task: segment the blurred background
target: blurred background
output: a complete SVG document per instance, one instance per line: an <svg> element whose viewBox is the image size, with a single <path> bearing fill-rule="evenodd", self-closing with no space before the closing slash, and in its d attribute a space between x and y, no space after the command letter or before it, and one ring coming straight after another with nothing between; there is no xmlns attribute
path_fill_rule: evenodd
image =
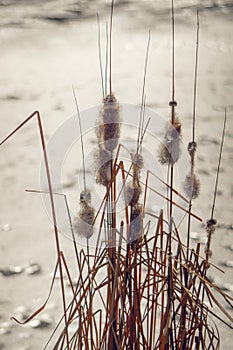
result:
<svg viewBox="0 0 233 350"><path fill-rule="evenodd" d="M71 1L0 0L0 136L1 140L19 123L35 110L40 110L47 140L53 135L57 128L76 112L71 86L75 87L81 111L102 103L102 94L98 55L98 31L96 13L100 18L102 48L105 48L105 26L109 20L110 0ZM196 167L201 183L201 196L194 202L193 211L205 219L210 217L217 162L225 108L228 118L215 216L219 225L212 243L213 252L212 261L226 272L212 270L210 277L233 296L233 237L233 223L232 219L233 201L232 163L233 159L233 101L233 59L232 25L233 5L232 0L180 0L175 3L176 33L175 45L176 53L176 98L178 102L177 112L183 124L183 141L185 145L191 140L192 104L196 33L196 11L198 7L200 20L199 64L197 102L197 133L198 149ZM6 144L1 147L0 166L1 173L0 188L0 349L15 350L42 349L53 329L61 310L58 306L60 296L58 283L46 310L39 320L24 327L16 325L10 320L11 316L25 317L41 305L47 296L56 257L52 226L47 216L40 195L25 193L25 189L39 189L39 173L41 158L41 148L38 135L37 123L35 119ZM171 36L170 1L134 0L123 1L115 0L113 27L113 90L121 103L140 104L141 98L144 63L149 28L151 32L151 40L146 87L147 105L165 118L169 118L169 102L171 98ZM68 194L76 190L73 179L77 169L67 167L64 171L64 180ZM206 234L203 224L193 223L192 241L206 242ZM230 350L230 329L219 324L222 341L221 349ZM61 236L63 249L70 264L72 265L73 250L70 240Z"/></svg>

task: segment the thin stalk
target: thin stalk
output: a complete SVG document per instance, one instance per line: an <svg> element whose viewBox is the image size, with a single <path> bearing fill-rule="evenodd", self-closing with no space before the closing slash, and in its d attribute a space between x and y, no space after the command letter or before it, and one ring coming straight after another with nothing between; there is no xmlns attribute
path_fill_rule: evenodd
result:
<svg viewBox="0 0 233 350"><path fill-rule="evenodd" d="M172 4L171 8L172 14L172 101L175 101L175 22L174 5L174 0L172 0ZM174 121L174 120L175 119L172 119L172 125ZM173 118L173 115L172 117Z"/></svg>
<svg viewBox="0 0 233 350"><path fill-rule="evenodd" d="M170 104L171 106L171 121L172 125L174 124L175 116L175 24L174 5L174 0L172 0L171 5L172 25L172 74L172 100ZM171 159L169 163L170 171L170 187L172 190L173 186L173 162ZM170 207L169 216L171 220L172 214L173 207L172 205L173 197L173 192L174 191L170 190ZM170 235L171 237L171 233L170 231Z"/></svg>
<svg viewBox="0 0 233 350"><path fill-rule="evenodd" d="M112 0L111 5L110 20L110 24L109 41L109 83L110 95L112 95L112 37L113 19L114 1L115 0Z"/></svg>
<svg viewBox="0 0 233 350"><path fill-rule="evenodd" d="M192 134L192 138L193 144L195 141L195 133L196 115L196 105L197 87L197 81L198 67L198 63L199 45L199 13L197 8L197 23L196 42L196 46L195 63L194 82L194 89L193 108L193 121Z"/></svg>
<svg viewBox="0 0 233 350"><path fill-rule="evenodd" d="M221 161L222 154L224 141L225 136L226 122L227 117L226 108L225 109L225 114L223 127L222 134L220 149L218 164L217 172L216 177L214 193L213 203L212 208L211 215L211 219L213 219L214 215L215 206L216 202L217 192L218 186L219 176Z"/></svg>
<svg viewBox="0 0 233 350"><path fill-rule="evenodd" d="M192 117L193 121L192 128L192 143L194 146L195 142L196 122L196 108L197 88L197 83L198 67L198 63L199 43L199 13L197 8L197 20L196 41L195 59L194 80L194 85L193 106L193 115ZM188 221L187 240L187 262L188 260L189 249L190 241L191 221L191 214L190 216L192 205L192 197L190 198L189 207ZM194 162L195 152L194 149L191 155L191 174L193 174L194 168Z"/></svg>
<svg viewBox="0 0 233 350"><path fill-rule="evenodd" d="M108 53L109 49L109 40L108 27L108 23L106 23L106 44L105 61L105 83L104 96L106 96L107 92L108 73L108 67L109 61L108 63L109 57Z"/></svg>
<svg viewBox="0 0 233 350"><path fill-rule="evenodd" d="M102 91L103 99L105 95L104 86L103 69L102 60L101 43L101 39L100 24L99 15L97 12L97 18L98 34L98 46L99 62L100 69L101 81Z"/></svg>
<svg viewBox="0 0 233 350"><path fill-rule="evenodd" d="M78 117L80 133L81 146L82 150L82 154L83 172L83 178L84 190L86 194L86 188L87 190L86 183L86 177L85 172L86 174L85 167L85 155L84 151L83 134L82 129L81 118L78 103L77 98L76 96L74 86L73 89L73 93L75 101L77 113Z"/></svg>
<svg viewBox="0 0 233 350"><path fill-rule="evenodd" d="M150 44L150 31L149 29L148 41L146 50L146 54L144 68L143 85L142 90L141 105L140 114L138 131L137 144L137 154L139 151L139 147L140 139L142 139L143 128L144 120L144 116L145 94L145 90L146 78L148 61Z"/></svg>
<svg viewBox="0 0 233 350"><path fill-rule="evenodd" d="M64 318L66 326L67 324L66 303L64 282L62 266L60 254L61 249L60 248L60 244L58 231L57 226L57 221L53 193L52 184L49 165L44 134L43 130L42 123L39 111L35 111L30 115L21 123L2 141L1 140L0 146L6 142L10 138L19 130L33 118L36 117L38 121L39 132L40 134L40 139L42 147L44 159L47 178L49 190L49 194L52 213L54 233L55 233L56 250L58 259L61 287L62 297L62 301L64 313ZM69 350L69 336L67 331L66 333L66 341L68 350Z"/></svg>

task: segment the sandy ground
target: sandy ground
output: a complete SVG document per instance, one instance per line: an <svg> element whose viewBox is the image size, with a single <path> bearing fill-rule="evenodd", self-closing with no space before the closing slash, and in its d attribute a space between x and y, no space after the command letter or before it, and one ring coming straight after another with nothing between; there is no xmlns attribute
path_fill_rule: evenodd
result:
<svg viewBox="0 0 233 350"><path fill-rule="evenodd" d="M56 257L52 226L45 211L40 195L25 193L24 189L38 189L41 152L36 121L32 121L10 141L2 147L0 162L1 175L0 258L0 269L11 266L24 267L24 272L7 277L0 273L0 349L15 350L42 349L54 327L55 321L61 310L58 302L60 295L58 282L44 316L50 325L45 328L35 328L36 324L24 327L15 325L10 319L12 315L35 310L46 298ZM97 27L94 18L61 25L37 23L29 28L13 27L2 27L0 31L1 57L0 57L1 77L0 81L1 139L29 114L35 110L40 110L47 139L51 138L57 128L76 112L72 92L72 84L76 89L81 110L101 103L101 91L97 43ZM201 26L200 37L200 58L198 82L197 125L198 152L196 166L201 182L201 195L194 205L194 211L204 219L208 219L210 215L217 162L225 105L228 114L227 129L215 215L220 225L213 239L213 263L220 265L232 261L233 229L232 215L233 203L232 163L233 159L233 121L232 117L233 107L232 101L233 91L233 60L232 25L230 15L216 11L204 11L200 17ZM113 86L117 97L121 103L140 104L141 95L144 59L149 26L152 34L147 81L147 105L168 119L169 112L168 103L170 99L170 26L169 21L152 20L152 15L138 19L116 10L114 21L113 48ZM181 12L177 18L176 35L176 94L178 102L178 113L183 123L183 140L186 145L192 135L190 131L192 108L195 37L195 17ZM213 270L213 278L221 285L225 285L229 293L233 294L232 267L224 267L225 274ZM73 252L70 240L61 235L62 246L71 267L73 263ZM227 327L220 325L222 340L221 349L230 350L230 331ZM31 262L36 262L42 268L40 273L31 276L26 268ZM75 170L68 165L64 170L64 182L71 181ZM205 239L205 231L202 225L193 223L193 231L200 234L199 239ZM104 40L104 19L102 18L102 40ZM73 197L77 188L71 187L66 193L73 191Z"/></svg>

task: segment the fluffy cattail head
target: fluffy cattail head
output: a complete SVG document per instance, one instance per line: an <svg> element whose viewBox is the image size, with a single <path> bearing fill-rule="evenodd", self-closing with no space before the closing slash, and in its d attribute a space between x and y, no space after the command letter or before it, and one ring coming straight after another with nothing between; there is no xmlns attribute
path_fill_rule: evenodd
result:
<svg viewBox="0 0 233 350"><path fill-rule="evenodd" d="M213 219L209 219L206 224L206 230L208 234L211 234L215 232L217 222L216 220L212 218Z"/></svg>
<svg viewBox="0 0 233 350"><path fill-rule="evenodd" d="M140 182L140 170L142 169L143 165L143 158L141 154L137 153L133 154L131 154L133 171L133 180L125 186L125 199L126 205L130 205L132 207L136 206L137 204L142 191L141 189Z"/></svg>
<svg viewBox="0 0 233 350"><path fill-rule="evenodd" d="M173 124L173 126L178 134L181 134L181 127L182 125L180 119L177 117L175 117L172 126Z"/></svg>
<svg viewBox="0 0 233 350"><path fill-rule="evenodd" d="M186 176L183 186L185 193L190 200L198 197L200 192L200 182L198 178L197 178L195 174L194 174L191 173Z"/></svg>
<svg viewBox="0 0 233 350"><path fill-rule="evenodd" d="M103 112L102 116L104 124L105 123L115 123L119 122L119 105L114 94L110 94L106 96L103 101L104 105L103 108Z"/></svg>
<svg viewBox="0 0 233 350"><path fill-rule="evenodd" d="M104 143L105 149L111 152L117 147L118 142L120 135L120 124L119 105L114 95L107 95L104 99L104 104L102 110L101 109L100 121L99 125L97 129L97 136L99 143Z"/></svg>
<svg viewBox="0 0 233 350"><path fill-rule="evenodd" d="M135 205L137 206L132 207L132 209L130 221L130 242L133 242L137 240L142 236L143 230L143 218L144 214L143 210L143 206L139 204Z"/></svg>
<svg viewBox="0 0 233 350"><path fill-rule="evenodd" d="M191 142L190 141L187 148L190 156L192 158L196 151L197 147L197 143L194 141Z"/></svg>
<svg viewBox="0 0 233 350"><path fill-rule="evenodd" d="M96 153L95 158L96 183L97 181L97 183L107 187L111 178L111 152L107 150L101 145L99 145L99 148Z"/></svg>
<svg viewBox="0 0 233 350"><path fill-rule="evenodd" d="M141 154L137 153L130 155L132 156L132 160L133 166L139 168L137 169L142 169L144 164L143 157Z"/></svg>
<svg viewBox="0 0 233 350"><path fill-rule="evenodd" d="M128 205L132 207L136 206L138 202L140 195L142 191L140 186L139 183L136 183L132 181L125 187L125 199L126 205Z"/></svg>
<svg viewBox="0 0 233 350"><path fill-rule="evenodd" d="M210 248L212 235L215 231L217 222L215 219L212 218L207 221L206 226L207 235L208 237L205 249L206 259L206 268L207 270L210 266L209 262L208 262L210 257L212 256L212 252Z"/></svg>
<svg viewBox="0 0 233 350"><path fill-rule="evenodd" d="M95 214L94 210L90 205L86 204L84 204L82 208L76 216L75 216L73 224L74 231L79 235L88 239L93 235L93 223Z"/></svg>
<svg viewBox="0 0 233 350"><path fill-rule="evenodd" d="M162 165L167 164L171 161L170 160L171 156L168 149L164 143L160 143L158 151L158 159L159 161Z"/></svg>
<svg viewBox="0 0 233 350"><path fill-rule="evenodd" d="M88 189L83 191L80 194L80 203L83 204L83 203L90 204L91 202L91 193Z"/></svg>
<svg viewBox="0 0 233 350"><path fill-rule="evenodd" d="M97 183L106 187L108 187L111 177L111 163L109 162L106 163L100 166L96 173L96 183Z"/></svg>
<svg viewBox="0 0 233 350"><path fill-rule="evenodd" d="M169 164L169 163L173 164L177 162L180 156L180 145L181 127L181 123L179 119L180 118L175 117L173 123L169 122L164 136L164 141L160 145L158 152L158 157L161 164Z"/></svg>

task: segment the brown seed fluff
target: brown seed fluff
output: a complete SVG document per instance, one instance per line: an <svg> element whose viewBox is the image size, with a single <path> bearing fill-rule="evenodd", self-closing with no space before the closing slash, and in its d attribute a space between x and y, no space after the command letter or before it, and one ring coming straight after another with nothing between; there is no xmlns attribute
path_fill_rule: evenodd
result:
<svg viewBox="0 0 233 350"><path fill-rule="evenodd" d="M125 199L126 205L132 206L133 207L137 205L138 201L142 191L140 186L139 184L132 181L128 184L126 185L125 190Z"/></svg>
<svg viewBox="0 0 233 350"><path fill-rule="evenodd" d="M137 204L142 191L141 189L140 182L140 170L142 169L143 165L143 158L141 154L137 153L131 155L132 159L133 175L133 179L130 183L126 185L125 190L125 199L126 205L135 206Z"/></svg>
<svg viewBox="0 0 233 350"><path fill-rule="evenodd" d="M143 206L139 204L138 204L134 207L132 207L132 209L130 221L130 242L133 242L137 240L142 236L143 228L143 217L144 215L143 210Z"/></svg>
<svg viewBox="0 0 233 350"><path fill-rule="evenodd" d="M89 204L91 203L91 194L90 190L87 189L85 190L80 193L80 203L84 203Z"/></svg>
<svg viewBox="0 0 233 350"><path fill-rule="evenodd" d="M185 193L190 200L198 197L200 193L200 182L198 178L197 178L195 174L194 174L191 173L186 176L183 186Z"/></svg>
<svg viewBox="0 0 233 350"><path fill-rule="evenodd" d="M193 157L196 151L197 147L197 143L194 141L191 142L190 141L187 148L189 153L189 154L191 158Z"/></svg>
<svg viewBox="0 0 233 350"><path fill-rule="evenodd" d="M206 224L206 230L208 234L211 234L215 232L217 221L214 219L209 219Z"/></svg>
<svg viewBox="0 0 233 350"><path fill-rule="evenodd" d="M79 235L88 239L93 235L93 223L95 214L94 210L91 206L84 202L84 203L81 204L82 208L81 209L75 217L74 219L73 226L75 232Z"/></svg>
<svg viewBox="0 0 233 350"><path fill-rule="evenodd" d="M99 147L95 155L95 165L96 177L96 181L97 183L107 187L111 178L111 154L112 153L107 150L101 145L99 145Z"/></svg>
<svg viewBox="0 0 233 350"><path fill-rule="evenodd" d="M137 153L133 154L132 155L132 162L133 166L137 167L138 169L142 169L144 164L143 158L141 154Z"/></svg>
<svg viewBox="0 0 233 350"><path fill-rule="evenodd" d="M158 152L158 158L160 163L162 164L166 164L171 163L173 164L177 162L180 156L180 143L181 127L181 123L179 119L180 118L175 117L174 120L173 124L169 121L167 126L166 129L163 142L160 144Z"/></svg>
<svg viewBox="0 0 233 350"><path fill-rule="evenodd" d="M100 123L97 129L97 137L99 143L103 143L106 150L113 152L117 145L119 140L120 134L120 121L119 108L119 104L113 94L105 96L103 103L104 102L100 117Z"/></svg>

